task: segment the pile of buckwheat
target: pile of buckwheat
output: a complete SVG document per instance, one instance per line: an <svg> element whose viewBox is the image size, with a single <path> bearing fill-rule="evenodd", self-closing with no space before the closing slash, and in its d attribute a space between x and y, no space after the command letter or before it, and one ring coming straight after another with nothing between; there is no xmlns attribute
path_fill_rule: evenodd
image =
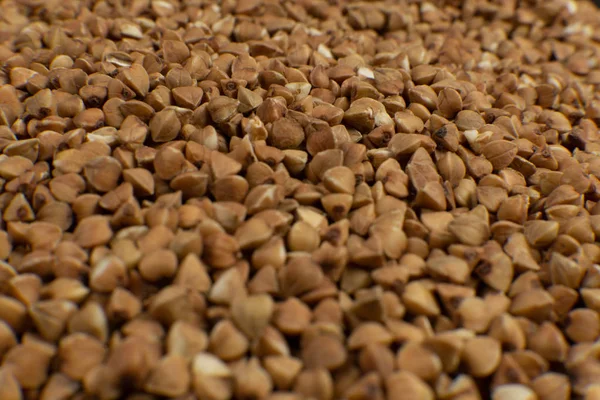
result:
<svg viewBox="0 0 600 400"><path fill-rule="evenodd" d="M537 400L600 399L600 13L591 2L568 0L379 0L2 0L0 4L0 400L263 400Z"/></svg>

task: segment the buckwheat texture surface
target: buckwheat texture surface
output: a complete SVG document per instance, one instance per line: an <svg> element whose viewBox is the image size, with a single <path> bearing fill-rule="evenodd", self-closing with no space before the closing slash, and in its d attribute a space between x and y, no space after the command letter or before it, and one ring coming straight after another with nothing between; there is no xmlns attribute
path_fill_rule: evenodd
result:
<svg viewBox="0 0 600 400"><path fill-rule="evenodd" d="M0 7L0 400L596 400L600 397L600 12L590 0L375 0L1 0Z"/></svg>

